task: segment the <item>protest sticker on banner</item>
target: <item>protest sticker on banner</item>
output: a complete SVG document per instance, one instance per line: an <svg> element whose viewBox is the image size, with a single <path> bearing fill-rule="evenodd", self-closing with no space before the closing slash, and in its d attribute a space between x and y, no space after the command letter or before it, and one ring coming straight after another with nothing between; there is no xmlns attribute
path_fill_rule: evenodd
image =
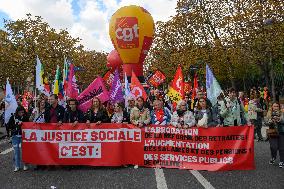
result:
<svg viewBox="0 0 284 189"><path fill-rule="evenodd" d="M79 124L75 128L68 124L63 124L60 128L55 124L44 124L24 123L22 136L23 142L23 162L39 165L81 165L104 166L118 166L130 164L148 167L158 167L214 171L221 170L250 170L255 169L254 158L254 131L253 127L246 126L242 127L219 128L199 128L195 127L188 129L180 129L172 127L156 126L145 127L141 129L129 124L103 124L98 127L93 123L87 130L85 124Z"/></svg>
<svg viewBox="0 0 284 189"><path fill-rule="evenodd" d="M92 100L94 97L98 97L101 101L102 103L108 100L109 100L109 95L107 89L106 89L102 78L100 77L98 77L77 97L78 105L79 103L78 107L81 111L85 112L90 108L92 104Z"/></svg>
<svg viewBox="0 0 284 189"><path fill-rule="evenodd" d="M148 84L153 85L151 86L157 87L164 82L166 78L164 74L159 70L156 70L152 76L148 79Z"/></svg>
<svg viewBox="0 0 284 189"><path fill-rule="evenodd" d="M192 91L192 86L190 85L192 85L190 81L186 82L184 82L184 92L186 93L190 93L191 89Z"/></svg>

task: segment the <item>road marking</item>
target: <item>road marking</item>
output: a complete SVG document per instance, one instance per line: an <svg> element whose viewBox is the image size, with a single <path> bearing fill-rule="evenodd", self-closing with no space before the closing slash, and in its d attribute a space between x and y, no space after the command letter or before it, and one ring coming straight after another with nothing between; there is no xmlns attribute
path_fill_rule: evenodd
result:
<svg viewBox="0 0 284 189"><path fill-rule="evenodd" d="M13 151L13 147L10 148L5 150L0 153L2 155L4 155L12 151Z"/></svg>
<svg viewBox="0 0 284 189"><path fill-rule="evenodd" d="M195 178L202 184L205 189L215 189L210 183L210 182L205 179L198 171L194 170L190 170L190 171Z"/></svg>
<svg viewBox="0 0 284 189"><path fill-rule="evenodd" d="M155 173L157 185L157 189L167 189L167 186L164 174L163 169L159 168L155 168Z"/></svg>

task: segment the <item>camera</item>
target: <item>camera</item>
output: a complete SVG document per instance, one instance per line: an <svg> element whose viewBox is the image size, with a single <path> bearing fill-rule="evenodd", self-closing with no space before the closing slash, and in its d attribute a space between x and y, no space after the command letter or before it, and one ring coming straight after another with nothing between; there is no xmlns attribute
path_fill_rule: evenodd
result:
<svg viewBox="0 0 284 189"><path fill-rule="evenodd" d="M272 112L271 118L272 117L280 117L280 116L279 112Z"/></svg>

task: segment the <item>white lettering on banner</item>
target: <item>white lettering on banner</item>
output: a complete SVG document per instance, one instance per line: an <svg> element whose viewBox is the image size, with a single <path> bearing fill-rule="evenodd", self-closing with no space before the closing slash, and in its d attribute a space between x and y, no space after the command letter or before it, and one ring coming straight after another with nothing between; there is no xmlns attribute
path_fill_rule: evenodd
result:
<svg viewBox="0 0 284 189"><path fill-rule="evenodd" d="M75 130L43 130L27 129L23 129L22 138L24 142L47 142L51 143L70 142L141 142L141 129L132 129L123 128L119 129L97 129Z"/></svg>
<svg viewBox="0 0 284 189"><path fill-rule="evenodd" d="M220 158L214 157L203 157L184 155L165 154L144 154L144 160L147 160L156 161L157 164L160 161L164 161L183 162L198 163L213 164L232 164L234 159L232 158L234 157L224 157Z"/></svg>
<svg viewBox="0 0 284 189"><path fill-rule="evenodd" d="M122 39L124 41L132 41L134 37L135 38L136 38L140 37L138 35L138 30L139 28L137 24L136 24L131 28L120 28L122 27L117 28L115 32L116 34L116 38L118 39Z"/></svg>
<svg viewBox="0 0 284 189"><path fill-rule="evenodd" d="M197 136L198 134L198 129L183 129L167 127L145 127L145 132L148 133L161 133L178 134L194 136Z"/></svg>
<svg viewBox="0 0 284 189"><path fill-rule="evenodd" d="M101 144L99 143L59 143L59 158L101 158Z"/></svg>

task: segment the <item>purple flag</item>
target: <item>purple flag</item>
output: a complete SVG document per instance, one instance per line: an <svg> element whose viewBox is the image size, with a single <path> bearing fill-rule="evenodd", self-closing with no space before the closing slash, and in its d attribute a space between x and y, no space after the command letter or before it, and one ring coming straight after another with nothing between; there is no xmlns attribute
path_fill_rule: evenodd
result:
<svg viewBox="0 0 284 189"><path fill-rule="evenodd" d="M112 84L110 91L110 102L114 104L115 103L119 102L123 102L124 100L122 89L122 86L119 78L119 74L118 69L116 69L114 78Z"/></svg>

